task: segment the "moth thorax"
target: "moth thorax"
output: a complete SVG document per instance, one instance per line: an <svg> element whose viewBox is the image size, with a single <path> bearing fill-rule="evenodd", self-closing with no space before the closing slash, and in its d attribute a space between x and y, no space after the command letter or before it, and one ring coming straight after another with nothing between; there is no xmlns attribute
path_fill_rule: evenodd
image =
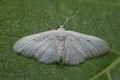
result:
<svg viewBox="0 0 120 80"><path fill-rule="evenodd" d="M57 39L60 40L65 40L66 35L65 30L64 28L59 28L57 32Z"/></svg>

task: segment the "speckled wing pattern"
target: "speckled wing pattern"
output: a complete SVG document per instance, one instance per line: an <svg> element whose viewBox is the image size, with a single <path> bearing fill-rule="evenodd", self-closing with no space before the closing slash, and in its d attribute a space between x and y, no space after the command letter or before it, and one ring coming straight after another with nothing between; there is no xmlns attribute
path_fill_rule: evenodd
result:
<svg viewBox="0 0 120 80"><path fill-rule="evenodd" d="M66 64L71 64L73 65L78 64L82 62L86 59L94 57L97 57L107 52L108 50L108 44L106 42L99 38L93 36L87 35L80 33L72 31L66 31L67 35L65 43L65 54L66 52L65 57L66 57L64 61Z"/></svg>
<svg viewBox="0 0 120 80"><path fill-rule="evenodd" d="M40 62L47 64L60 62L63 63L71 65L75 65L80 63L86 60L86 59L99 56L107 52L108 50L108 44L103 40L99 38L92 36L76 32L72 31L66 31L64 30L65 33L62 32L63 30L61 29L62 35L60 32L60 35L58 34L58 30L52 30L41 33L35 34L28 36L25 37L21 39L16 42L13 48L16 53L21 54L27 57L32 57L36 59ZM60 37L56 36L57 35L59 35L59 36ZM60 47L59 45L60 43Z"/></svg>
<svg viewBox="0 0 120 80"><path fill-rule="evenodd" d="M50 30L52 31L48 31L41 33L36 34L28 36L27 36L21 39L16 42L13 48L16 53L21 54L27 57L33 57L37 59L39 61L48 64L46 63L50 63L57 62L58 61L58 57L56 53L57 53L56 44L56 39L55 34L56 30Z"/></svg>

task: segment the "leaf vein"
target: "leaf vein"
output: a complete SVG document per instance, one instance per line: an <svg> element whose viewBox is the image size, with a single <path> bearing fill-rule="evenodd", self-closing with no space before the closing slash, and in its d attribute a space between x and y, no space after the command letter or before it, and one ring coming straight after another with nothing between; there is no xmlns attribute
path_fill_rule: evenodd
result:
<svg viewBox="0 0 120 80"><path fill-rule="evenodd" d="M105 73L106 73L111 70L115 67L118 66L116 65L120 63L120 57L118 57L113 63L103 70L96 75L89 79L91 80L95 80L96 79Z"/></svg>

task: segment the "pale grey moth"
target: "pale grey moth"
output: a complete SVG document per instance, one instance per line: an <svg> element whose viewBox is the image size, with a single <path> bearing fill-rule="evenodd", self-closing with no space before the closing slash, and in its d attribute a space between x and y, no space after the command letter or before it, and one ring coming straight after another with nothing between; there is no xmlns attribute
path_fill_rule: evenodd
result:
<svg viewBox="0 0 120 80"><path fill-rule="evenodd" d="M99 38L92 36L76 32L68 30L66 31L62 26L57 30L52 30L36 34L28 36L25 37L21 39L16 42L13 48L16 53L21 54L27 57L32 57L36 59L40 62L47 64L60 62L65 64L74 65L81 63L87 59L89 58L96 57L97 57L107 52L109 48L108 49L108 44L103 40Z"/></svg>

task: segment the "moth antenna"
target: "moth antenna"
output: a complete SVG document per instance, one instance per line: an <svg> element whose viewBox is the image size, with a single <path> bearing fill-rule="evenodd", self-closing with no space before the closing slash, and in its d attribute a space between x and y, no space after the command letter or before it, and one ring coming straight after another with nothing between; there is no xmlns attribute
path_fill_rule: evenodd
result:
<svg viewBox="0 0 120 80"><path fill-rule="evenodd" d="M62 29L67 22L68 22L69 18L66 18L66 19L63 24L64 25L60 25L61 28L62 26Z"/></svg>
<svg viewBox="0 0 120 80"><path fill-rule="evenodd" d="M75 14L70 17L66 18L66 19L63 24L64 25L61 25L59 26L63 28L66 23L71 19L75 17L79 12L78 10Z"/></svg>
<svg viewBox="0 0 120 80"><path fill-rule="evenodd" d="M59 20L56 20L59 25L61 24Z"/></svg>

